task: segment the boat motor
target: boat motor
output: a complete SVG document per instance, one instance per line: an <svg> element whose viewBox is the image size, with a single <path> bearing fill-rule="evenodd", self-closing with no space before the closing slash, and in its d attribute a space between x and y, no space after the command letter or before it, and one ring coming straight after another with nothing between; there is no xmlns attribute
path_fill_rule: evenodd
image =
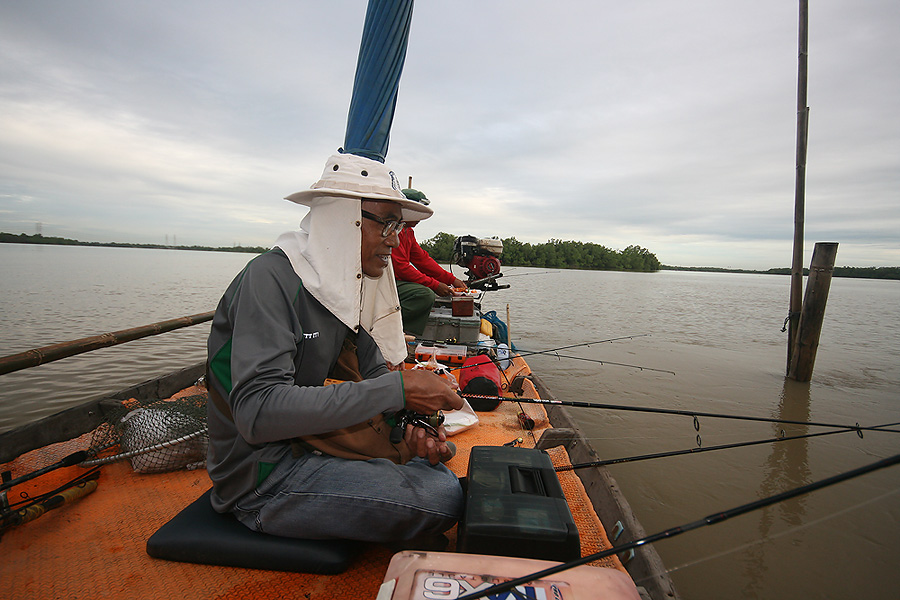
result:
<svg viewBox="0 0 900 600"><path fill-rule="evenodd" d="M452 260L458 265L467 269L466 274L468 278L466 283L470 288L496 290L510 287L507 285L498 285L496 280L502 276L501 265L499 258L502 253L503 241L496 237L488 238L478 238L474 236L468 235L455 238Z"/></svg>

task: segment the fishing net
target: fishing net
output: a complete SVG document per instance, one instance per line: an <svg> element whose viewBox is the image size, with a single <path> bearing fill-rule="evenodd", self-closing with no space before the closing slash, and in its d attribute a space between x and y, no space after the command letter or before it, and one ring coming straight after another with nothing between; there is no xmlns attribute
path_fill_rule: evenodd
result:
<svg viewBox="0 0 900 600"><path fill-rule="evenodd" d="M206 392L172 399L141 401L131 400L107 414L106 422L94 431L88 452L93 458L80 464L86 466L103 464L128 458L137 473L157 473L185 468L192 469L205 467L208 438L206 414Z"/></svg>

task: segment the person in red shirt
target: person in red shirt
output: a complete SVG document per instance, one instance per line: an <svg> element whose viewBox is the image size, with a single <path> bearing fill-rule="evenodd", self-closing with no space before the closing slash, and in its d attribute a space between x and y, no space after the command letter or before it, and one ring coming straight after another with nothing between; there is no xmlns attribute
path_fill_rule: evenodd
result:
<svg viewBox="0 0 900 600"><path fill-rule="evenodd" d="M452 296L452 288L467 288L466 284L444 269L418 244L413 231L418 222L407 222L399 235L400 245L392 250L391 257L401 308L401 314L404 332L410 335L418 336L422 334L427 323L427 319L436 296ZM409 199L417 201L427 206L430 202L423 192L413 189L403 189L403 193Z"/></svg>

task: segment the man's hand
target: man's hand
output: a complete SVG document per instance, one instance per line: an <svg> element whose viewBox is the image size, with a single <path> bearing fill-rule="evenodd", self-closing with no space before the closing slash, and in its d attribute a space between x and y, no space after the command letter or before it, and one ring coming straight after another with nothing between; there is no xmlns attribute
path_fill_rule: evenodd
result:
<svg viewBox="0 0 900 600"><path fill-rule="evenodd" d="M454 288L459 289L468 289L468 286L462 281L458 279L454 279L453 283L452 284Z"/></svg>
<svg viewBox="0 0 900 600"><path fill-rule="evenodd" d="M431 464L435 465L443 459L449 458L452 453L446 443L446 432L442 425L438 429L439 436L436 438L427 433L425 429L411 425L407 425L404 438L408 446L417 456L428 459Z"/></svg>
<svg viewBox="0 0 900 600"><path fill-rule="evenodd" d="M452 296L453 291L451 287L444 283L439 283L434 290L437 295L444 297Z"/></svg>
<svg viewBox="0 0 900 600"><path fill-rule="evenodd" d="M440 410L453 410L460 409L463 405L463 400L452 388L450 382L430 371L425 369L404 370L402 374L406 409L422 414L430 415Z"/></svg>

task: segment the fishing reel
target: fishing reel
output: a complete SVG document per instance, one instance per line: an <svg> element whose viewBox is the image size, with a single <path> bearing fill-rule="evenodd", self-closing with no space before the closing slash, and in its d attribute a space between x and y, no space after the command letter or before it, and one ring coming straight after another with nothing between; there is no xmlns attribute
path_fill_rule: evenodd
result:
<svg viewBox="0 0 900 600"><path fill-rule="evenodd" d="M439 434L437 428L441 426L445 420L444 414L440 411L427 415L404 409L397 412L387 420L389 424L393 424L390 434L390 443L397 444L402 441L407 425L411 425L422 428L430 435L437 438Z"/></svg>

